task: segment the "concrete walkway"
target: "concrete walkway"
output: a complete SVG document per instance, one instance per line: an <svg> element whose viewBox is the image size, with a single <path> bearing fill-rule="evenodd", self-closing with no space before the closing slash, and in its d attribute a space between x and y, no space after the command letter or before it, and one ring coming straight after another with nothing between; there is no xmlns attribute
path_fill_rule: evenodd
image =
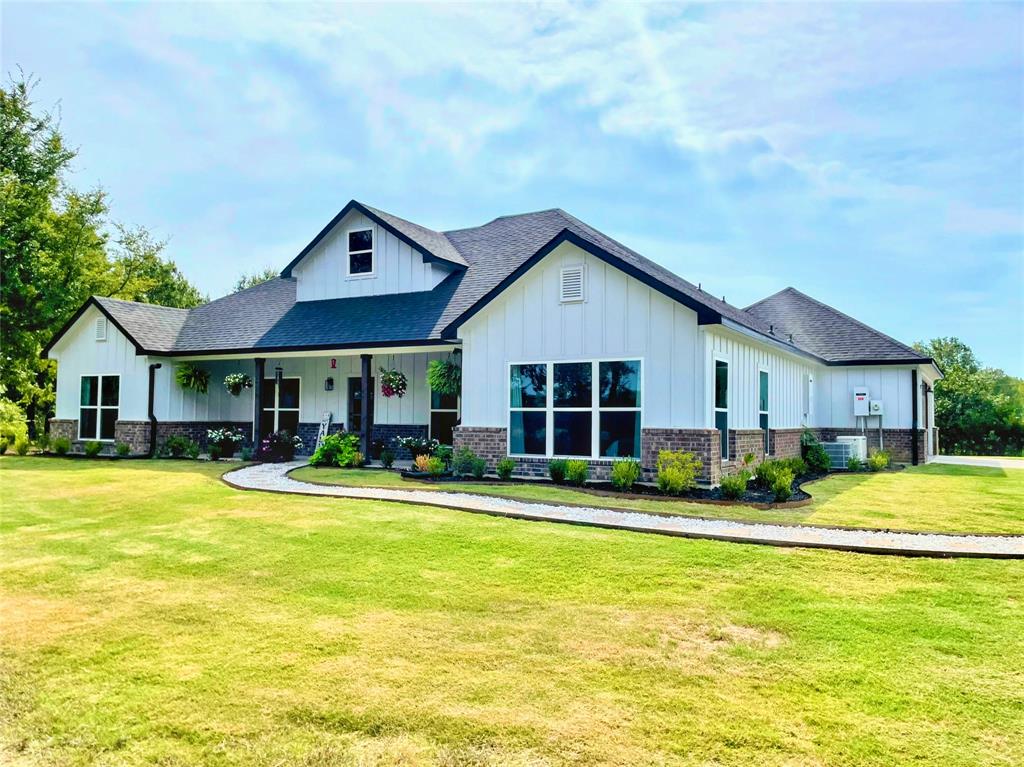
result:
<svg viewBox="0 0 1024 767"><path fill-rule="evenodd" d="M1009 469L1024 470L1024 458L1007 458L995 456L962 456L942 455L933 457L929 462L939 464L982 467Z"/></svg>
<svg viewBox="0 0 1024 767"><path fill-rule="evenodd" d="M770 524L617 511L595 507L573 507L512 500L470 493L426 490L331 486L301 482L287 476L288 471L305 465L305 461L278 464L258 464L224 474L226 484L242 489L406 503L445 508L519 519L565 523L676 536L782 546L824 548L880 554L894 554L907 556L1024 558L1024 536L994 536L895 532L867 529L859 530L803 525Z"/></svg>

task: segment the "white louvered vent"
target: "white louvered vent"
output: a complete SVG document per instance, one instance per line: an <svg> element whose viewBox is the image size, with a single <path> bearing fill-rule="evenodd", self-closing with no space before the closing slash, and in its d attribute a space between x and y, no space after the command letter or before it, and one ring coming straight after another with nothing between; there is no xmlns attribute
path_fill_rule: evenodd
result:
<svg viewBox="0 0 1024 767"><path fill-rule="evenodd" d="M560 301L564 303L567 302L580 302L585 300L585 271L583 265L576 265L574 266L565 267L561 270L560 293Z"/></svg>
<svg viewBox="0 0 1024 767"><path fill-rule="evenodd" d="M104 317L98 317L95 322L95 341L107 341L107 319Z"/></svg>

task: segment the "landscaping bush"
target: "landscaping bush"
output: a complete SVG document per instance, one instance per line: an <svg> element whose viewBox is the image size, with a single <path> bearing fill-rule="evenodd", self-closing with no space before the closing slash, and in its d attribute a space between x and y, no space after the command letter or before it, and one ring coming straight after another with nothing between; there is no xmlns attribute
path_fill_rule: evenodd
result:
<svg viewBox="0 0 1024 767"><path fill-rule="evenodd" d="M754 475L759 485L764 488L770 489L779 473L785 470L790 470L782 459L770 459L764 461L756 467Z"/></svg>
<svg viewBox="0 0 1024 767"><path fill-rule="evenodd" d="M198 443L191 441L187 448L185 452L187 458L194 460L198 458L200 454L200 447Z"/></svg>
<svg viewBox="0 0 1024 767"><path fill-rule="evenodd" d="M800 457L791 457L784 459L779 459L782 465L792 471L795 477L799 477L808 473L808 467L806 462Z"/></svg>
<svg viewBox="0 0 1024 767"><path fill-rule="evenodd" d="M862 462L856 456L852 456L848 458L847 465L847 470L851 472L858 472L862 470L863 466Z"/></svg>
<svg viewBox="0 0 1024 767"><path fill-rule="evenodd" d="M116 454L121 457L126 457L130 454L131 450L131 446L126 443L121 442L116 444L115 449Z"/></svg>
<svg viewBox="0 0 1024 767"><path fill-rule="evenodd" d="M14 448L18 456L23 456L27 455L30 445L30 444L27 438L20 438L14 442Z"/></svg>
<svg viewBox="0 0 1024 767"><path fill-rule="evenodd" d="M721 489L723 497L732 500L740 499L746 491L748 483L751 477L750 471L743 470L736 474L723 477L721 481Z"/></svg>
<svg viewBox="0 0 1024 767"><path fill-rule="evenodd" d="M8 440L4 437L0 437L0 456L6 453L9 445Z"/></svg>
<svg viewBox="0 0 1024 767"><path fill-rule="evenodd" d="M567 465L567 461L564 459L554 459L548 462L548 473L553 482L557 484L561 484L565 481Z"/></svg>
<svg viewBox="0 0 1024 767"><path fill-rule="evenodd" d="M364 454L360 451L356 451L356 452L352 459L351 467L357 468L365 466L366 462L366 458Z"/></svg>
<svg viewBox="0 0 1024 767"><path fill-rule="evenodd" d="M384 468L388 469L392 468L395 458L394 454L389 448L382 448L379 455L382 464Z"/></svg>
<svg viewBox="0 0 1024 767"><path fill-rule="evenodd" d="M70 451L71 445L71 441L65 437L60 437L53 440L51 447L54 453L61 456L65 455Z"/></svg>
<svg viewBox="0 0 1024 767"><path fill-rule="evenodd" d="M252 461L254 457L254 452L253 448L249 447L244 447L241 452L240 457L242 461Z"/></svg>
<svg viewBox="0 0 1024 767"><path fill-rule="evenodd" d="M477 457L472 460L470 471L475 479L483 479L486 473L487 467L485 459Z"/></svg>
<svg viewBox="0 0 1024 767"><path fill-rule="evenodd" d="M220 445L216 443L211 443L208 447L208 451L209 457L211 461L218 461L222 455L222 451Z"/></svg>
<svg viewBox="0 0 1024 767"><path fill-rule="evenodd" d="M233 456L236 450L245 440L245 434L239 429L223 428L225 429L215 429L207 431L207 441L208 445L216 444L224 457L229 458Z"/></svg>
<svg viewBox="0 0 1024 767"><path fill-rule="evenodd" d="M515 467L515 462L511 457L506 457L499 460L496 465L496 472L499 478L503 480L509 480L511 477Z"/></svg>
<svg viewBox="0 0 1024 767"><path fill-rule="evenodd" d="M745 467L748 467L755 463L756 457L754 453L747 452L742 458L742 462Z"/></svg>
<svg viewBox="0 0 1024 767"><path fill-rule="evenodd" d="M464 446L454 453L451 462L452 475L460 477L471 473L473 462L476 458L475 453L469 448Z"/></svg>
<svg viewBox="0 0 1024 767"><path fill-rule="evenodd" d="M26 419L23 410L14 402L7 399L0 399L0 437L6 439L8 445L13 445L21 438L27 439L28 435Z"/></svg>
<svg viewBox="0 0 1024 767"><path fill-rule="evenodd" d="M790 469L783 468L775 477L771 487L774 497L775 502L786 502L792 495L792 484L795 477Z"/></svg>
<svg viewBox="0 0 1024 767"><path fill-rule="evenodd" d="M166 439L163 445L163 450L173 458L180 458L190 453L193 445L198 449L198 445L184 435L172 435Z"/></svg>
<svg viewBox="0 0 1024 767"><path fill-rule="evenodd" d="M583 486L586 482L589 476L589 465L586 460L570 460L566 462L565 479L568 484L576 486Z"/></svg>
<svg viewBox="0 0 1024 767"><path fill-rule="evenodd" d="M424 473L428 472L428 468L430 456L425 454L415 456L414 461L413 460L415 470Z"/></svg>
<svg viewBox="0 0 1024 767"><path fill-rule="evenodd" d="M434 451L433 455L441 460L446 470L450 467L453 459L453 447L446 445L439 445Z"/></svg>
<svg viewBox="0 0 1024 767"><path fill-rule="evenodd" d="M359 451L360 438L357 434L340 432L327 435L323 440L310 459L310 464L314 466L329 466L348 467L357 465L354 460Z"/></svg>
<svg viewBox="0 0 1024 767"><path fill-rule="evenodd" d="M696 486L696 480L702 468L702 463L692 452L672 451L659 451L657 463L657 484L662 493L678 495Z"/></svg>
<svg viewBox="0 0 1024 767"><path fill-rule="evenodd" d="M807 429L805 429L801 436L801 452L806 465L810 472L815 473L827 473L831 467L831 463L829 457L813 432Z"/></svg>
<svg viewBox="0 0 1024 767"><path fill-rule="evenodd" d="M436 455L435 456L431 456L426 459L426 471L433 477L439 477L445 473L446 467L443 459Z"/></svg>
<svg viewBox="0 0 1024 767"><path fill-rule="evenodd" d="M41 452L45 452L48 450L50 443L50 435L44 432L40 432L35 441L35 445Z"/></svg>
<svg viewBox="0 0 1024 767"><path fill-rule="evenodd" d="M97 457L101 451L103 446L101 442L95 441L91 441L84 444L84 452L87 457Z"/></svg>
<svg viewBox="0 0 1024 767"><path fill-rule="evenodd" d="M887 468L890 464L891 460L891 456L889 452L884 450L875 450L870 453L867 461L870 471L875 472L881 471Z"/></svg>
<svg viewBox="0 0 1024 767"><path fill-rule="evenodd" d="M639 480L641 473L641 467L638 461L632 460L621 460L614 463L611 468L610 477L611 484L618 490L624 492L630 491L635 483Z"/></svg>

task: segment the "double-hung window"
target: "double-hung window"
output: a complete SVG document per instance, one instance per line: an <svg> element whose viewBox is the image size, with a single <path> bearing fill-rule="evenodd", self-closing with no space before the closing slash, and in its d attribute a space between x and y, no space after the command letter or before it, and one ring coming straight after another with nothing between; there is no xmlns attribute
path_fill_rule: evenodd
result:
<svg viewBox="0 0 1024 767"><path fill-rule="evenodd" d="M81 378L80 397L79 439L110 441L115 439L115 426L118 419L119 403L119 375L88 375Z"/></svg>
<svg viewBox="0 0 1024 767"><path fill-rule="evenodd" d="M729 443L728 426L729 422L728 405L729 366L727 361L717 359L715 363L714 396L714 413L715 427L720 433L720 442L721 456L724 460L729 458Z"/></svg>
<svg viewBox="0 0 1024 767"><path fill-rule="evenodd" d="M765 456L769 455L769 418L768 414L769 408L769 375L767 371L761 370L759 373L759 427L763 431L764 449Z"/></svg>
<svg viewBox="0 0 1024 767"><path fill-rule="evenodd" d="M513 455L583 457L587 458L639 456L641 431L641 364L639 360L620 361L590 361L514 364L510 367L509 453Z"/></svg>
<svg viewBox="0 0 1024 767"><path fill-rule="evenodd" d="M372 276L375 270L373 244L373 228L368 228L348 230L347 235L347 273L349 277L361 277Z"/></svg>

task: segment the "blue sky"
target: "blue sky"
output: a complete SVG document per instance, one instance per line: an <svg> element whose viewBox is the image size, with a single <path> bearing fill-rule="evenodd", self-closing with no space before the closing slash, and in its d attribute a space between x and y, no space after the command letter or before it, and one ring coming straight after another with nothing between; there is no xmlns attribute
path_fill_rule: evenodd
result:
<svg viewBox="0 0 1024 767"><path fill-rule="evenodd" d="M34 95L41 106L59 105L64 133L79 149L74 184L106 188L116 220L146 226L169 241L168 254L210 296L224 295L241 272L269 265L281 268L352 197L437 229L471 226L504 214L559 206L741 307L790 284L905 341L957 334L973 346L984 362L1024 375L1024 6L1007 4L739 5L399 5L27 4L3 3L2 62L5 73L19 66L42 79Z"/></svg>

